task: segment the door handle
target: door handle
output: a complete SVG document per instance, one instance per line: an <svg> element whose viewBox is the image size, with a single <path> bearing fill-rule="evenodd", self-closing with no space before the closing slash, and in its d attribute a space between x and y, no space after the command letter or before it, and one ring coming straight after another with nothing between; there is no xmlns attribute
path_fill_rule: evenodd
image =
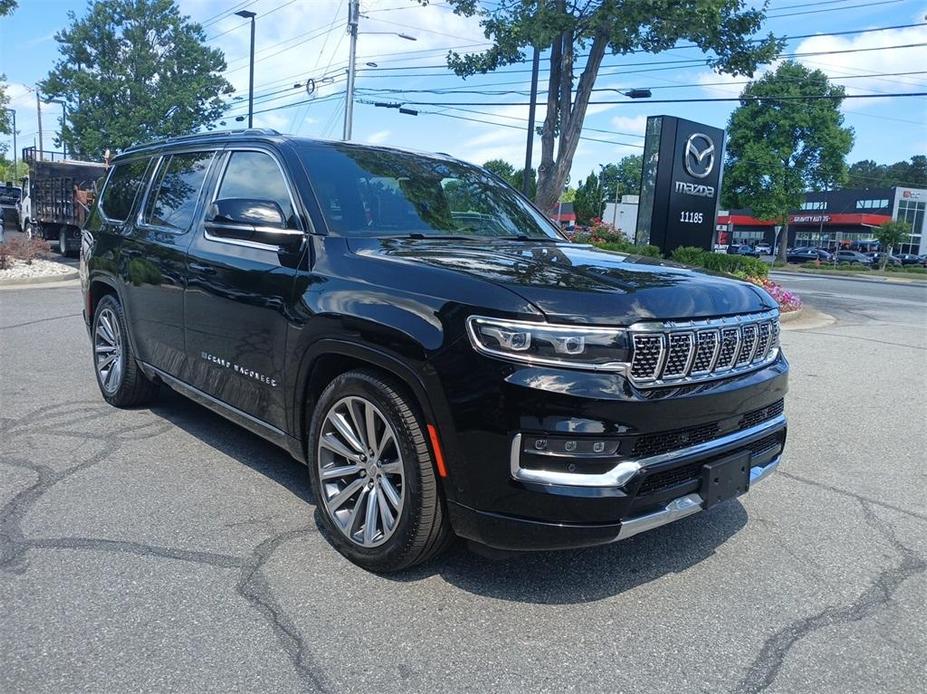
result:
<svg viewBox="0 0 927 694"><path fill-rule="evenodd" d="M189 266L190 269L204 274L216 274L216 269L212 267L196 263L190 263Z"/></svg>

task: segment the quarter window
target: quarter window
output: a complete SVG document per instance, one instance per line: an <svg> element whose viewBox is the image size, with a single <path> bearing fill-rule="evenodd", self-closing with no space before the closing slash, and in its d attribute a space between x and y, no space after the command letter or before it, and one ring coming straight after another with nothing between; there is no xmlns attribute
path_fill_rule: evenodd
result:
<svg viewBox="0 0 927 694"><path fill-rule="evenodd" d="M157 173L147 202L143 220L145 224L171 228L180 231L186 231L192 223L200 191L213 155L212 151L169 155L163 159Z"/></svg>
<svg viewBox="0 0 927 694"><path fill-rule="evenodd" d="M228 199L237 198L270 201L276 202L283 212L288 228L295 229L299 227L285 180L273 158L266 153L250 151L236 151L231 154L216 199Z"/></svg>
<svg viewBox="0 0 927 694"><path fill-rule="evenodd" d="M100 208L108 219L116 221L125 221L130 215L137 194L143 183L150 159L144 158L115 165L100 200Z"/></svg>

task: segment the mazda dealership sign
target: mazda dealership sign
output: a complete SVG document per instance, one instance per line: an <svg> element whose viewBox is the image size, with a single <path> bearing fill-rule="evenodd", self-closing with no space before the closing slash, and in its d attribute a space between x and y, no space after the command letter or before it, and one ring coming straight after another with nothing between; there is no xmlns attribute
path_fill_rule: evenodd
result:
<svg viewBox="0 0 927 694"><path fill-rule="evenodd" d="M716 128L672 116L653 116L647 120L641 195L638 213L636 242L658 245L666 255L679 246L697 246L710 251L714 237L724 142L724 131Z"/></svg>

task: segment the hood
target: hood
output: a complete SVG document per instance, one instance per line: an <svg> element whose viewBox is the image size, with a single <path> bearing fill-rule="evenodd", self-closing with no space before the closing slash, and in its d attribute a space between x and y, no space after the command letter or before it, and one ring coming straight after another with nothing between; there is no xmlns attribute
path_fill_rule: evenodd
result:
<svg viewBox="0 0 927 694"><path fill-rule="evenodd" d="M709 273L676 266L660 260L600 250L588 245L563 242L523 242L499 240L359 239L349 239L352 250L361 255L399 263L414 263L464 273L509 289L534 305L552 321L609 325L625 325L645 319L681 320L757 312L777 307L766 292L752 284Z"/></svg>

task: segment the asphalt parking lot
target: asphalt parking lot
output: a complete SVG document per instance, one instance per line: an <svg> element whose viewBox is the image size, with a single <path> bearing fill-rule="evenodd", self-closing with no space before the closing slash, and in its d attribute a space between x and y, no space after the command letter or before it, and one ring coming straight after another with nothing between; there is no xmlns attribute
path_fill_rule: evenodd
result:
<svg viewBox="0 0 927 694"><path fill-rule="evenodd" d="M445 557L403 575L385 577L364 573L337 554L318 530L305 469L281 451L166 389L154 408L120 412L103 404L94 382L77 285L0 290L0 690L5 692L144 691L633 692L921 692L927 655L927 459L927 288L802 277L782 280L838 322L784 332L783 343L792 364L789 440L782 469L741 499L609 547L491 561L457 546Z"/></svg>

